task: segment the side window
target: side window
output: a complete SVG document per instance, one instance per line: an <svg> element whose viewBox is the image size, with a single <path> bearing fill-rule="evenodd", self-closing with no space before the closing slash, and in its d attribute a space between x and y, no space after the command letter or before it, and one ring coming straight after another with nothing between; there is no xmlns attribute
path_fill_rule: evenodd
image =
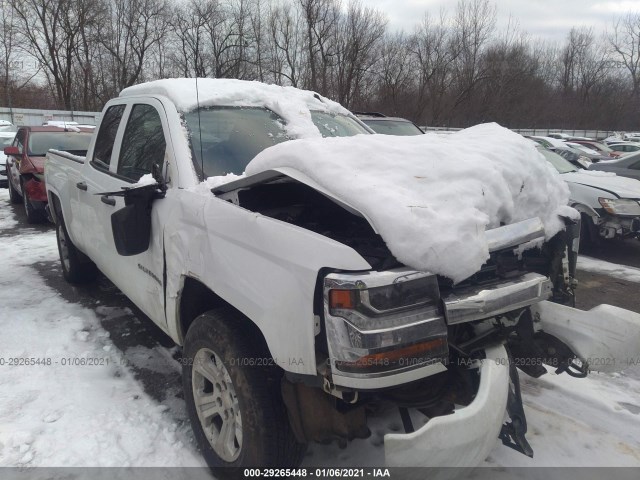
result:
<svg viewBox="0 0 640 480"><path fill-rule="evenodd" d="M94 148L93 161L101 168L109 169L115 139L120 122L125 109L125 105L114 105L107 109L102 120Z"/></svg>
<svg viewBox="0 0 640 480"><path fill-rule="evenodd" d="M132 108L123 137L117 169L118 174L137 182L143 175L152 172L153 164L163 167L166 147L166 143L159 114L153 106L144 104L136 104Z"/></svg>
<svg viewBox="0 0 640 480"><path fill-rule="evenodd" d="M24 144L25 144L26 131L24 130L19 130L17 134L16 135L14 142L14 146L18 147L20 153L23 153Z"/></svg>

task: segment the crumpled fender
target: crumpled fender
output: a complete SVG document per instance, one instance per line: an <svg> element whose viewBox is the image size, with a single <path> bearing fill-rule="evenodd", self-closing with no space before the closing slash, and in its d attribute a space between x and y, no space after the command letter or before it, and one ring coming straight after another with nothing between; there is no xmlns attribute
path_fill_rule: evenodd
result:
<svg viewBox="0 0 640 480"><path fill-rule="evenodd" d="M591 370L610 373L622 371L629 366L640 362L640 314L617 307L605 304L599 305L588 311L584 311L547 301L543 301L531 307L534 318L534 327L556 337L570 347L579 359L588 363Z"/></svg>

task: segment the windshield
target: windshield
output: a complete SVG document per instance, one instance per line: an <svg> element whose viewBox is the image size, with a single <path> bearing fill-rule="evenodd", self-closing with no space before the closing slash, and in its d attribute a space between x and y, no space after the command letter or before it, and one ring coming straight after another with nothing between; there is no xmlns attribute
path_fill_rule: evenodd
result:
<svg viewBox="0 0 640 480"><path fill-rule="evenodd" d="M553 165L560 174L578 171L571 163L556 153L551 151L544 148L538 148L538 150L545 158L548 161Z"/></svg>
<svg viewBox="0 0 640 480"><path fill-rule="evenodd" d="M273 112L263 107L216 107L212 108L204 108L183 115L189 129L194 165L200 177L222 176L229 173L242 174L248 163L264 149L290 139L284 129L284 120ZM324 112L312 111L311 116L323 137L342 137L370 133L354 119L344 115L336 115Z"/></svg>
<svg viewBox="0 0 640 480"><path fill-rule="evenodd" d="M92 133L78 132L71 132L61 131L59 132L32 132L29 136L28 147L29 155L34 156L45 156L48 150L52 149L64 151L74 154L85 155L92 137Z"/></svg>
<svg viewBox="0 0 640 480"><path fill-rule="evenodd" d="M367 119L362 121L365 123L377 133L382 134L402 136L422 135L424 132L411 122L399 120L373 120Z"/></svg>

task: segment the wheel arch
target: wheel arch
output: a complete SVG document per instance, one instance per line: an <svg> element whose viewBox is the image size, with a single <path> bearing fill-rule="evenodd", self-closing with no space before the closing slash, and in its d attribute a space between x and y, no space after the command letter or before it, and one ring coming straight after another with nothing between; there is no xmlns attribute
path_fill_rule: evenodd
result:
<svg viewBox="0 0 640 480"><path fill-rule="evenodd" d="M240 313L243 324L243 330L246 334L255 338L263 345L266 351L270 352L267 342L260 328L249 318L199 280L190 276L183 276L183 286L178 298L177 321L179 343L183 344L188 330L191 325L198 316L211 310L224 307L232 309Z"/></svg>
<svg viewBox="0 0 640 480"><path fill-rule="evenodd" d="M63 216L61 202L57 194L47 188L48 197L50 204L54 207L49 209L51 216L53 220L54 224L57 224L59 216Z"/></svg>

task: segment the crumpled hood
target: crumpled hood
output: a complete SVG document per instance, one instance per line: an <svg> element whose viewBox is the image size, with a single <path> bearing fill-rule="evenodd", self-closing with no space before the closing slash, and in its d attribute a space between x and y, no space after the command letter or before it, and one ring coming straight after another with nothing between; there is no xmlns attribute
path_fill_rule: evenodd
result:
<svg viewBox="0 0 640 480"><path fill-rule="evenodd" d="M526 139L495 124L484 124L447 136L428 135L409 137L395 137L383 135L359 135L354 137L293 140L266 149L247 165L246 174L250 176L271 170L287 168L300 172L299 181L308 178L319 188L363 214L380 234L395 257L409 267L446 276L457 282L477 272L489 257L489 246L485 230L537 217L544 223L547 239L565 227L558 215L574 216L575 211L568 207L569 190L558 174Z"/></svg>
<svg viewBox="0 0 640 480"><path fill-rule="evenodd" d="M618 176L610 172L602 172L594 170L595 171L587 171L569 172L561 175L562 179L571 183L576 183L607 191L613 193L621 198L632 198L636 199L640 198L640 181L634 179Z"/></svg>

